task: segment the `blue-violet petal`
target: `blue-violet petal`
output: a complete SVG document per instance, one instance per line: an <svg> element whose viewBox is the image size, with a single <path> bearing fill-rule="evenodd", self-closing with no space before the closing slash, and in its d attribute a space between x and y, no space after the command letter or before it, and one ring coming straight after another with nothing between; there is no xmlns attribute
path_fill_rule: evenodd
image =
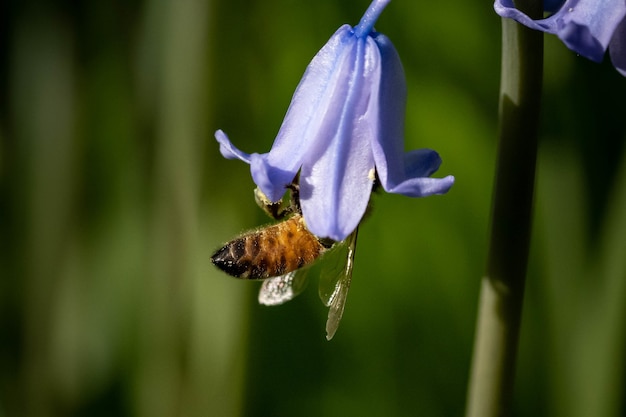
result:
<svg viewBox="0 0 626 417"><path fill-rule="evenodd" d="M374 93L381 77L380 56L375 43L370 37L360 38L352 36L346 45L340 65L335 70L342 74L334 92L334 99L329 108L334 110L326 116L330 123L328 131L324 132L326 139L316 141L303 165L300 180L300 196L303 213L308 228L316 235L342 241L357 227L367 207L374 178L374 162L370 144L375 131L376 119L378 111Z"/></svg>

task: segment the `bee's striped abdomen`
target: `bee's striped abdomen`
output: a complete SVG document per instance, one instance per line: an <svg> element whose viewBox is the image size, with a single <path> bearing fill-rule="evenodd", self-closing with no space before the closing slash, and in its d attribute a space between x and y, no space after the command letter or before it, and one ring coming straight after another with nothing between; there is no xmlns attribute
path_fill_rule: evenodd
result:
<svg viewBox="0 0 626 417"><path fill-rule="evenodd" d="M325 248L320 242L318 238L307 230L300 215L295 215L285 221L262 229L247 233L225 245L214 254L211 259L214 264L228 274L236 277L254 279L261 279L279 276L311 264L322 254Z"/></svg>

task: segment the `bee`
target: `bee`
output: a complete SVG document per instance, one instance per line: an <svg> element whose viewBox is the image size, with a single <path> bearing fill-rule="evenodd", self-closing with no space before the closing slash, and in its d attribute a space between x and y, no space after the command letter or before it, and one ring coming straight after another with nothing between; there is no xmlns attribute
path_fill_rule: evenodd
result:
<svg viewBox="0 0 626 417"><path fill-rule="evenodd" d="M227 243L212 255L211 260L214 265L231 276L244 279L263 280L258 299L261 305L280 305L292 299L303 291L306 286L309 269L320 260L324 259L320 275L319 294L322 301L329 309L328 319L326 324L327 340L332 339L342 317L351 281L358 228L342 242L319 238L308 230L301 212L297 183L288 187L291 192L291 205L284 209L281 203L273 203L257 188L254 194L258 205L272 217L281 222L247 232Z"/></svg>

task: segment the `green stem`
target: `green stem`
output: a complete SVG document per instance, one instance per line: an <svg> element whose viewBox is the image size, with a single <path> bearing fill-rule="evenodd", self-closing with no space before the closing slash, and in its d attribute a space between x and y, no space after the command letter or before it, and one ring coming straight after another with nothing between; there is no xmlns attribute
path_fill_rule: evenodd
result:
<svg viewBox="0 0 626 417"><path fill-rule="evenodd" d="M486 417L510 415L518 340L530 239L535 173L543 61L543 34L524 27L509 19L502 19L502 67L499 116L499 143L492 211L490 244L486 274L482 281L473 359L469 387L466 417ZM515 5L530 16L542 16L542 2L537 0L518 0Z"/></svg>

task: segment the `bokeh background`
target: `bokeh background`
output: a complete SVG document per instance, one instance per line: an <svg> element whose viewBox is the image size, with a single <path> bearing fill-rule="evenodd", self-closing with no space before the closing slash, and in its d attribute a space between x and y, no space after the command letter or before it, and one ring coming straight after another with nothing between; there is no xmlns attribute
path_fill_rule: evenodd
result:
<svg viewBox="0 0 626 417"><path fill-rule="evenodd" d="M496 142L501 24L490 2L391 2L376 26L393 40L405 64L409 93L406 133L406 149L429 147L439 151L444 162L437 176L455 174L457 183L447 195L418 200L382 193L373 197L374 212L361 226L352 286L342 324L332 342L325 341L326 310L318 299L315 279L303 295L281 307L257 306L258 283L239 281L217 271L208 261L213 250L242 231L269 222L254 203L248 166L221 158L212 132L221 127L243 151L268 151L305 66L341 23L357 24L369 0L212 0L3 1L0 7L0 416L456 416L463 415L480 279L485 262ZM626 416L626 148L626 81L606 62L598 64L581 59L552 37L546 37L545 86L533 239L522 328L514 416Z"/></svg>

